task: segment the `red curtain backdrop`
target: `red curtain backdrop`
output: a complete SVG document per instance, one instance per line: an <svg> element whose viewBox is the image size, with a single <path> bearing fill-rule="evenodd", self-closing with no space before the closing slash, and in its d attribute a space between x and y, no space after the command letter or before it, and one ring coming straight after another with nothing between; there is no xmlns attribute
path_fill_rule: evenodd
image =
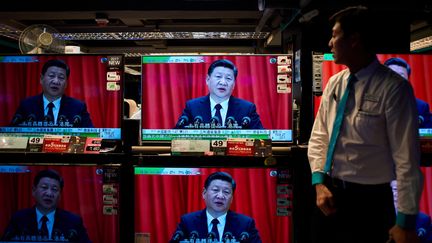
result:
<svg viewBox="0 0 432 243"><path fill-rule="evenodd" d="M189 176L177 175L135 175L135 233L150 233L150 242L168 242L173 234L182 215L191 212L204 209L205 205L202 195L204 182L208 175L222 169L210 168L200 168L201 176L193 175ZM225 168L221 170L231 174L236 181L237 185L232 204L230 209L236 212L247 215L255 219L257 229L258 229L263 242L269 242L282 243L291 242L292 236L291 230L292 222L289 216L276 216L276 200L278 195L276 193L276 177L271 177L270 174L271 169L245 168Z"/></svg>
<svg viewBox="0 0 432 243"><path fill-rule="evenodd" d="M416 97L425 101L431 106L432 104L432 55L418 54L381 54L377 56L381 63L383 63L388 59L392 57L400 57L407 61L411 67L410 81L414 90ZM421 167L424 177L424 185L423 192L420 203L420 210L432 217L432 167ZM342 65L338 65L331 61L324 61L322 68L322 73L323 89L331 76L347 67ZM317 111L320 103L320 97L314 97L314 115Z"/></svg>
<svg viewBox="0 0 432 243"><path fill-rule="evenodd" d="M37 56L38 62L26 63L0 63L0 105L1 109L0 118L0 126L7 126L10 122L21 100L29 96L40 94L43 91L40 83L41 70L44 63L50 59L60 59L66 62L70 68L70 75L65 93L67 95L85 102L92 119L94 126L98 128L120 128L121 123L122 90L118 91L107 91L107 62L100 61L107 56L89 55L77 55L49 56L46 55L42 56Z"/></svg>
<svg viewBox="0 0 432 243"><path fill-rule="evenodd" d="M0 234L3 234L13 213L21 209L33 207L35 203L32 194L33 179L38 171L49 168L57 170L63 177L65 184L61 196L59 207L70 212L80 215L82 218L90 239L95 243L115 243L119 242L119 234L118 215L103 215L103 206L102 175L98 175L95 171L99 168L95 166L26 166L29 172L25 173L0 173L0 193L4 198L0 202Z"/></svg>
<svg viewBox="0 0 432 243"><path fill-rule="evenodd" d="M190 99L200 97L208 94L208 90L206 84L207 71L210 64L217 59L227 59L233 62L238 68L238 74L233 95L239 98L245 99L255 104L263 125L267 129L292 129L291 94L277 94L277 64L270 64L269 60L270 56L205 56L205 63L171 63L143 64L142 69L142 129L170 129L174 127L185 106L186 101Z"/></svg>

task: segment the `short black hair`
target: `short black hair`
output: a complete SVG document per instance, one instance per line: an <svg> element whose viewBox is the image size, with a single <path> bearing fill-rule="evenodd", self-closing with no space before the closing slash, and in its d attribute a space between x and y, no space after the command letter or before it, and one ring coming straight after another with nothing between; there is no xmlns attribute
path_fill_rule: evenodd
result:
<svg viewBox="0 0 432 243"><path fill-rule="evenodd" d="M64 183L64 181L60 174L56 171L52 169L48 169L46 170L42 170L38 172L34 179L33 184L34 187L37 187L41 179L46 177L49 178L56 180L59 182L61 189L63 189Z"/></svg>
<svg viewBox="0 0 432 243"><path fill-rule="evenodd" d="M384 62L385 67L386 66L395 65L400 66L406 69L407 71L408 76L410 76L411 72L411 70L410 66L404 59L396 57L392 57L394 58L390 58Z"/></svg>
<svg viewBox="0 0 432 243"><path fill-rule="evenodd" d="M369 11L367 7L359 5L360 6L353 6L345 8L337 12L330 17L330 22L333 26L336 22L340 24L340 27L343 32L344 37L347 37L355 33L358 33L363 44L367 49L372 49L375 39L375 32L376 34L375 26L377 25L376 20L373 14Z"/></svg>
<svg viewBox="0 0 432 243"><path fill-rule="evenodd" d="M209 186L213 180L220 180L225 181L231 184L233 192L235 191L236 187L236 183L234 179L233 179L231 175L225 172L219 171L220 172L215 172L209 175L205 181L204 186L205 189L207 190Z"/></svg>
<svg viewBox="0 0 432 243"><path fill-rule="evenodd" d="M63 61L58 59L52 59L50 60L49 60L43 65L41 73L43 75L47 72L48 68L53 66L61 68L66 70L66 74L68 78L70 74L70 69L68 65Z"/></svg>
<svg viewBox="0 0 432 243"><path fill-rule="evenodd" d="M216 67L223 67L228 68L232 70L233 70L235 78L237 78L238 70L234 63L228 60L224 59L220 59L215 61L209 66L208 71L208 76L211 76L212 73Z"/></svg>

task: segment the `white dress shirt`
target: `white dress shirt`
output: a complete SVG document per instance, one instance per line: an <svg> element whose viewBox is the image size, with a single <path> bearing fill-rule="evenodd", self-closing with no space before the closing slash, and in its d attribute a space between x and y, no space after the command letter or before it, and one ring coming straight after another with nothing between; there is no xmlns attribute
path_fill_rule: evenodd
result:
<svg viewBox="0 0 432 243"><path fill-rule="evenodd" d="M53 110L54 118L54 124L57 124L57 120L59 112L61 102L61 98L58 98L52 102L54 105ZM48 109L49 111L48 104L51 102L43 95L44 112L44 116L46 116L48 113Z"/></svg>
<svg viewBox="0 0 432 243"><path fill-rule="evenodd" d="M48 230L48 235L51 240L53 228L54 222L54 218L56 210L53 211L45 215L48 219L48 221L46 222ZM44 215L36 208L36 216L38 224L38 229L41 229L42 225L42 223L41 219Z"/></svg>
<svg viewBox="0 0 432 243"><path fill-rule="evenodd" d="M220 103L219 104L223 107L220 109L222 121L221 122L221 126L224 126L227 114L229 99L228 99ZM215 106L219 103L215 102L210 96L210 101L211 113L212 117L214 117L216 113L216 111Z"/></svg>
<svg viewBox="0 0 432 243"><path fill-rule="evenodd" d="M218 241L222 241L223 233L225 227L226 221L226 219L227 213L224 214L217 218L219 222L219 223L217 226L218 231L219 235L219 237ZM212 221L214 219L213 216L212 217L206 209L207 220L208 232L211 232L213 226Z"/></svg>
<svg viewBox="0 0 432 243"><path fill-rule="evenodd" d="M369 65L355 74L357 80L354 85L354 96L350 95L346 107L346 112L333 158L332 176L346 181L363 184L375 184L388 183L394 179L396 174L398 189L398 212L407 215L414 215L418 213L419 203L422 187L422 176L419 168L420 158L416 101L410 83L375 60ZM348 69L346 69L331 77L324 91L318 113L314 123L308 147L308 157L312 172L313 183L322 183L321 179L323 174L329 140L332 130L338 104L347 84L347 80L350 74Z"/></svg>

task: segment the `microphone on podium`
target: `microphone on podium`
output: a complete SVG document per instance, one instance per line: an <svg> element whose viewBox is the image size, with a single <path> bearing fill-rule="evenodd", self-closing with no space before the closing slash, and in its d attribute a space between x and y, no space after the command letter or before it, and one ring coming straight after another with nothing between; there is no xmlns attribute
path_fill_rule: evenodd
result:
<svg viewBox="0 0 432 243"><path fill-rule="evenodd" d="M228 116L225 123L226 125L226 127L231 128L233 127L235 122L235 118L233 116L229 116L229 118Z"/></svg>
<svg viewBox="0 0 432 243"><path fill-rule="evenodd" d="M53 118L51 115L46 115L45 117L44 115L44 120L42 121L47 122L53 122L54 119Z"/></svg>
<svg viewBox="0 0 432 243"><path fill-rule="evenodd" d="M242 232L240 235L240 242L243 242L248 240L249 238L249 234L246 232Z"/></svg>
<svg viewBox="0 0 432 243"><path fill-rule="evenodd" d="M233 234L230 232L225 232L222 239L224 240L222 241L225 241L233 239Z"/></svg>
<svg viewBox="0 0 432 243"><path fill-rule="evenodd" d="M73 122L73 127L76 127L80 125L82 119L80 115L76 115L73 117L73 121L72 124Z"/></svg>
<svg viewBox="0 0 432 243"><path fill-rule="evenodd" d="M190 240L195 240L199 238L199 235L197 231L193 231L190 233L190 237L189 235Z"/></svg>
<svg viewBox="0 0 432 243"><path fill-rule="evenodd" d="M218 117L217 116L213 116L210 121L210 123L211 127L215 127L219 124L221 124L221 123Z"/></svg>
<svg viewBox="0 0 432 243"><path fill-rule="evenodd" d="M181 128L188 124L189 120L189 118L188 117L183 115L184 116L181 116L176 125L176 127Z"/></svg>
<svg viewBox="0 0 432 243"><path fill-rule="evenodd" d="M251 121L250 117L246 116L242 118L242 123L241 121L242 128L247 128L249 125Z"/></svg>
<svg viewBox="0 0 432 243"><path fill-rule="evenodd" d="M12 125L17 125L22 122L23 118L21 114L15 114L15 115L12 120L12 124L11 122Z"/></svg>
<svg viewBox="0 0 432 243"><path fill-rule="evenodd" d="M27 122L31 122L36 121L36 116L33 114L29 114L27 118Z"/></svg>
<svg viewBox="0 0 432 243"><path fill-rule="evenodd" d="M195 116L194 121L195 122L193 122L195 126L198 126L202 123L203 119L201 116Z"/></svg>
<svg viewBox="0 0 432 243"><path fill-rule="evenodd" d="M172 239L171 240L176 242L180 241L183 237L184 235L183 231L179 230L177 231L176 231L172 237Z"/></svg>
<svg viewBox="0 0 432 243"><path fill-rule="evenodd" d="M209 240L215 240L216 238L216 234L213 232L209 232L207 238Z"/></svg>
<svg viewBox="0 0 432 243"><path fill-rule="evenodd" d="M58 120L59 124L61 122L66 122L67 121L67 117L64 115L59 115Z"/></svg>

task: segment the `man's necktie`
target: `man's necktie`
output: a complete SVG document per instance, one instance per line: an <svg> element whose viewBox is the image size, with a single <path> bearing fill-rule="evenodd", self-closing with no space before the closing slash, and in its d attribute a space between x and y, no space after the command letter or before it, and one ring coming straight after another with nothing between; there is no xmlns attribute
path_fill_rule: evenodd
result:
<svg viewBox="0 0 432 243"><path fill-rule="evenodd" d="M41 219L42 224L41 229L41 236L44 237L49 238L49 236L47 224L48 218L44 215Z"/></svg>
<svg viewBox="0 0 432 243"><path fill-rule="evenodd" d="M216 111L215 116L219 119L219 123L221 127L223 125L222 118L220 110L222 107L220 104L216 104L215 107Z"/></svg>
<svg viewBox="0 0 432 243"><path fill-rule="evenodd" d="M54 105L51 101L47 106L48 107L48 111L47 116L49 117L48 120L49 121L55 122L54 121L54 116L53 109Z"/></svg>
<svg viewBox="0 0 432 243"><path fill-rule="evenodd" d="M325 166L324 170L324 174L330 172L332 166L332 162L335 149L338 138L343 120L344 120L344 116L346 105L350 91L352 90L353 85L356 80L356 77L352 74L351 74L348 79L348 83L344 93L337 107L337 110L332 132L328 148Z"/></svg>
<svg viewBox="0 0 432 243"><path fill-rule="evenodd" d="M219 237L219 233L217 227L217 226L219 223L218 219L216 218L215 218L210 222L212 223L212 227L211 232L212 232L215 234L215 238L218 242L220 240Z"/></svg>

